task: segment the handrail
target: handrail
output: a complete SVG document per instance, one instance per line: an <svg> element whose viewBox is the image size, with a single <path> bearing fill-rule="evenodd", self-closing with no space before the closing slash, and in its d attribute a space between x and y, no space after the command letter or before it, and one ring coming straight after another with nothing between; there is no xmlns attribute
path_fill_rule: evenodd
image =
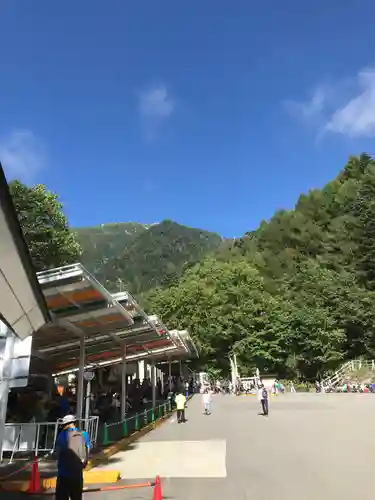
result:
<svg viewBox="0 0 375 500"><path fill-rule="evenodd" d="M54 422L41 422L5 423L5 437L2 448L0 451L0 461L2 460L4 451L11 452L11 456L10 461L12 461L15 454L19 452L26 452L38 456L40 452L48 453L53 451L61 423L59 420ZM88 433L90 442L93 447L97 440L99 416L92 416L87 419L79 420L80 427Z"/></svg>
<svg viewBox="0 0 375 500"><path fill-rule="evenodd" d="M347 375L351 372L354 372L359 370L364 366L369 368L373 371L375 371L375 359L369 360L363 360L359 359L357 360L352 360L346 362L340 367L331 375L322 380L322 384L325 386L330 385L332 386L338 383L343 377Z"/></svg>

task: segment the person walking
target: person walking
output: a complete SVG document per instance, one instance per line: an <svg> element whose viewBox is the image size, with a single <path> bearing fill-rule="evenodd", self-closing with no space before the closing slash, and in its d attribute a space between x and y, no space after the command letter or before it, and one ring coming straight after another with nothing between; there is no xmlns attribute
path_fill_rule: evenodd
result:
<svg viewBox="0 0 375 500"><path fill-rule="evenodd" d="M264 385L264 384L261 383L258 388L258 399L261 403L263 414L265 416L267 416L269 412L268 409L268 392Z"/></svg>
<svg viewBox="0 0 375 500"><path fill-rule="evenodd" d="M210 415L211 413L211 409L212 393L209 388L206 388L203 394L202 395L202 399L204 407L204 414L206 415Z"/></svg>
<svg viewBox="0 0 375 500"><path fill-rule="evenodd" d="M57 473L56 492L55 496L57 500L82 500L83 488L83 471L87 464L90 446L88 434L84 431L80 431L77 426L77 418L73 415L66 415L61 419L62 429L56 441L57 463L58 472Z"/></svg>
<svg viewBox="0 0 375 500"><path fill-rule="evenodd" d="M186 397L181 390L180 390L175 398L176 405L177 409L177 419L178 423L184 423L185 421L185 413Z"/></svg>

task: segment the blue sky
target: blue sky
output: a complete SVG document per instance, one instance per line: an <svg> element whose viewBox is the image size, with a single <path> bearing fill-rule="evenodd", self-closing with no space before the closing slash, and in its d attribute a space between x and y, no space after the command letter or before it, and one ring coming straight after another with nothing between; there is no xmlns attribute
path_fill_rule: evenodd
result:
<svg viewBox="0 0 375 500"><path fill-rule="evenodd" d="M43 183L61 196L70 223L75 226L121 221L155 222L167 218L184 224L216 231L225 236L238 236L255 227L279 208L292 208L300 192L326 184L343 167L348 155L367 151L374 154L375 118L375 3L371 1L338 0L306 2L294 0L256 2L249 0L191 0L187 2L173 0L87 0L58 2L49 0L2 0L0 7L0 157L9 178L17 177L30 184Z"/></svg>

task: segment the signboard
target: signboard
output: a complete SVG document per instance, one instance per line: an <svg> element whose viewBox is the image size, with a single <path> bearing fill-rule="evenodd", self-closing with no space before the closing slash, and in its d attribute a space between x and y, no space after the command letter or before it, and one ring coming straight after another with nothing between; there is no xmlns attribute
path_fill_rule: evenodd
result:
<svg viewBox="0 0 375 500"><path fill-rule="evenodd" d="M93 372L88 371L84 372L84 378L87 382L91 382L93 380L95 376L94 372Z"/></svg>

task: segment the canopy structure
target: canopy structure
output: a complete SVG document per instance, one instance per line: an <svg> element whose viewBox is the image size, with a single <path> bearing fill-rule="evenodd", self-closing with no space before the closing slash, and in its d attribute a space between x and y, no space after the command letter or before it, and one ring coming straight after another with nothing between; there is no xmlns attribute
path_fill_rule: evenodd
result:
<svg viewBox="0 0 375 500"><path fill-rule="evenodd" d="M111 294L79 263L38 273L38 280L53 319L51 323L44 326L33 335L33 355L48 359L54 374L79 367L81 342L85 344L85 364L98 364L122 357L126 348L126 359L158 356L165 349L177 350L186 347L176 345L175 340L157 317L147 316L130 294L126 292Z"/></svg>
<svg viewBox="0 0 375 500"><path fill-rule="evenodd" d="M22 341L50 319L48 310L43 296L38 285L33 265L22 232L9 191L7 181L0 163L0 299L0 318Z"/></svg>

